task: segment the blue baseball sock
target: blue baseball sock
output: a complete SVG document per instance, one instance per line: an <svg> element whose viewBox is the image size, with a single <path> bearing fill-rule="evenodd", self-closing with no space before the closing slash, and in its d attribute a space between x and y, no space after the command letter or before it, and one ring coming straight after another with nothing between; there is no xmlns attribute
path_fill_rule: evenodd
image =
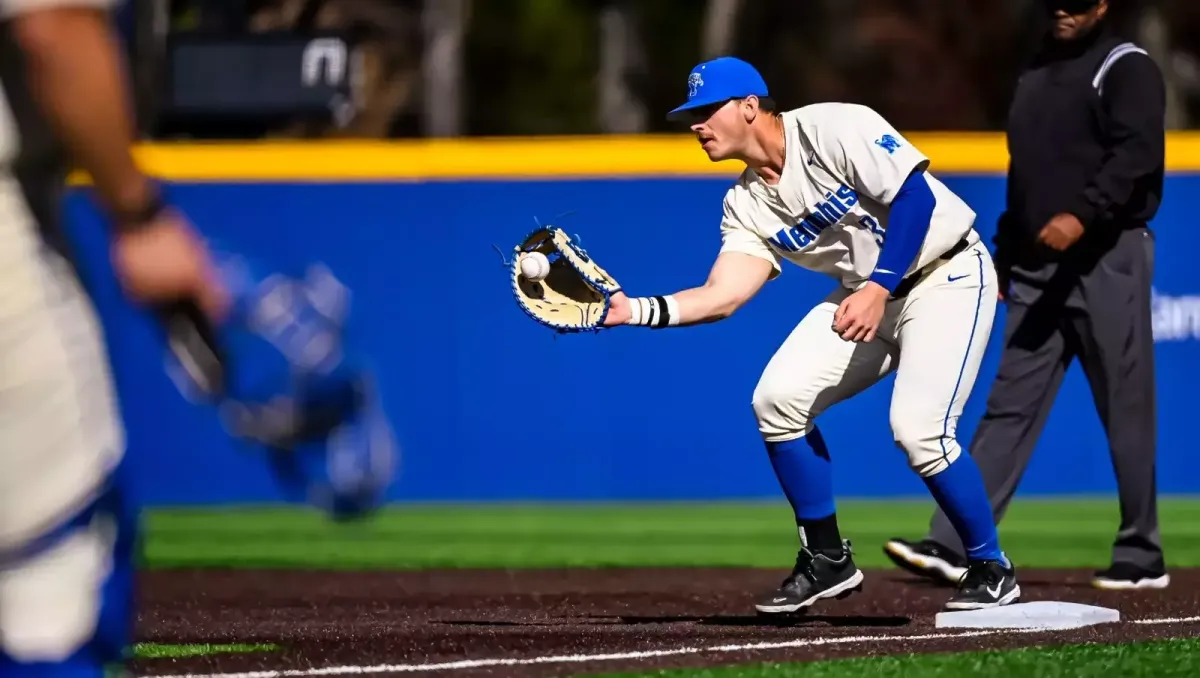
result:
<svg viewBox="0 0 1200 678"><path fill-rule="evenodd" d="M983 479L975 460L964 452L944 470L932 476L923 478L932 495L955 528L963 543L969 561L996 560L1009 563L1000 548L998 535Z"/></svg>
<svg viewBox="0 0 1200 678"><path fill-rule="evenodd" d="M842 547L840 534L836 522L831 459L819 429L814 427L806 436L797 439L781 442L770 442L766 444L770 460L782 489L793 509L798 527L803 530L806 543L810 549L822 551L840 551Z"/></svg>

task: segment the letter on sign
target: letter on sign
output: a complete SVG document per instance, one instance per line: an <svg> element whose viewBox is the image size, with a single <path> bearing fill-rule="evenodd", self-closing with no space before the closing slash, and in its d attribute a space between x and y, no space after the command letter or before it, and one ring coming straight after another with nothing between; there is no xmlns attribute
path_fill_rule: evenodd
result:
<svg viewBox="0 0 1200 678"><path fill-rule="evenodd" d="M304 48L302 59L302 81L305 86L312 86L322 83L335 87L340 85L345 78L347 58L347 48L344 41L334 38L320 38L312 41Z"/></svg>

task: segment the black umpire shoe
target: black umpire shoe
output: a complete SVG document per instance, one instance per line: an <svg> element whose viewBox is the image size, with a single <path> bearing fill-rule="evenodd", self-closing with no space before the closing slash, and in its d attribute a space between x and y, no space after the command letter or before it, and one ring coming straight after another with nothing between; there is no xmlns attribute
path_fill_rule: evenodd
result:
<svg viewBox="0 0 1200 678"><path fill-rule="evenodd" d="M821 552L814 553L803 548L798 552L795 567L778 589L763 596L754 606L760 613L771 614L794 613L810 606L819 600L833 598L840 599L862 590L863 575L853 563L849 541L844 541L842 553L836 558Z"/></svg>
<svg viewBox="0 0 1200 678"><path fill-rule="evenodd" d="M932 540L913 542L898 538L894 538L887 541L884 547L885 554L899 567L915 575L950 585L957 585L967 571L967 562L965 558L952 550Z"/></svg>
<svg viewBox="0 0 1200 678"><path fill-rule="evenodd" d="M1164 589L1168 587L1170 582L1170 577L1161 562L1149 569L1144 568L1128 563L1116 563L1106 570L1096 572L1092 583L1094 587L1106 590L1127 590Z"/></svg>
<svg viewBox="0 0 1200 678"><path fill-rule="evenodd" d="M1021 592L1016 579L1015 569L1009 563L993 560L970 563L957 591L945 605L943 609L953 611L987 609L1013 604L1019 601Z"/></svg>

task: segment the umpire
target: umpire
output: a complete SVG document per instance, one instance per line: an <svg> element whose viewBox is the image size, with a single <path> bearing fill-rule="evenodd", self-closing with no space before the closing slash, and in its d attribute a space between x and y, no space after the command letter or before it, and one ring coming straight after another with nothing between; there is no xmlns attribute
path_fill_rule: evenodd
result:
<svg viewBox="0 0 1200 678"><path fill-rule="evenodd" d="M1010 108L1007 132L1010 159L1006 205L994 240L1001 293L1007 309L1003 352L998 373L970 450L983 472L997 523L1002 518L1027 465L1069 364L1079 358L1106 432L1118 486L1121 522L1113 547L1111 568L1095 573L1094 586L1107 589L1164 588L1168 583L1158 527L1156 485L1156 418L1151 299L1153 236L1148 226L1159 206L1163 187L1165 135L1165 85L1158 66L1142 49L1117 37L1108 23L1109 0L1042 0L1051 24L1043 44L1019 79ZM893 538L884 550L899 567L937 580L956 580L965 570L963 548L945 514L936 512L927 537L916 543Z"/></svg>

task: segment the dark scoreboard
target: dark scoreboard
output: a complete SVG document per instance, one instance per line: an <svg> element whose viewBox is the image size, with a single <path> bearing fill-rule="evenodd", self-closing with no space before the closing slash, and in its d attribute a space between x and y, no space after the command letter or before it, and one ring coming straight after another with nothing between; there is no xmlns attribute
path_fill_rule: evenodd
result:
<svg viewBox="0 0 1200 678"><path fill-rule="evenodd" d="M229 38L182 34L169 40L166 75L169 95L164 103L176 114L241 115L313 114L336 113L338 108L349 103L356 71L353 52L347 40L337 35L304 35L282 34L252 34Z"/></svg>
<svg viewBox="0 0 1200 678"><path fill-rule="evenodd" d="M139 78L143 94L140 108L144 126L177 130L202 129L208 126L244 125L248 129L284 121L344 122L353 116L362 68L351 36L329 32L305 33L280 32L227 34L186 31L171 33L157 45L154 68L143 70Z"/></svg>

